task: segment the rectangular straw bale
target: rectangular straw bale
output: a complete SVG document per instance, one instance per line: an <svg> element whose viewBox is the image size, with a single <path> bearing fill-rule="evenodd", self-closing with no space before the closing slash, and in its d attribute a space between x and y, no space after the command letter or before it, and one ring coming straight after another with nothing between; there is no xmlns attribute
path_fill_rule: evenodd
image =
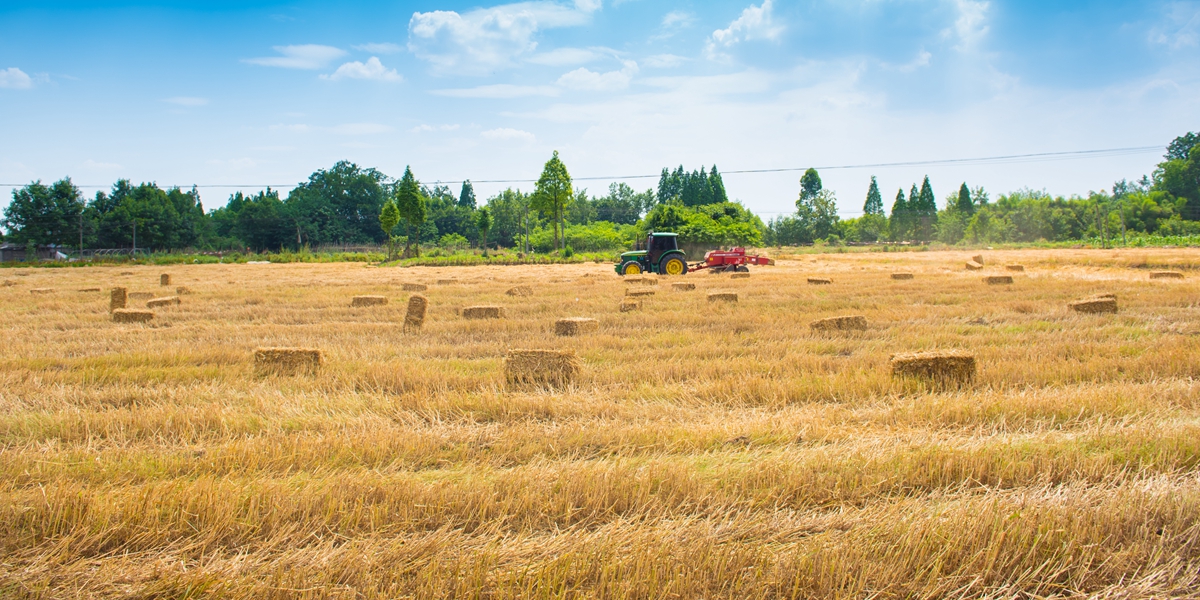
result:
<svg viewBox="0 0 1200 600"><path fill-rule="evenodd" d="M1026 268L1022 265L1018 264L1009 264L1005 266L1006 270L1016 272L1024 272Z"/></svg>
<svg viewBox="0 0 1200 600"><path fill-rule="evenodd" d="M166 273L160 274L160 286L171 286L171 275Z"/></svg>
<svg viewBox="0 0 1200 600"><path fill-rule="evenodd" d="M154 316L153 312L149 310L120 308L112 311L112 321L118 323L139 323L148 322L152 320Z"/></svg>
<svg viewBox="0 0 1200 600"><path fill-rule="evenodd" d="M253 357L254 369L257 375L266 375L275 374L280 375L315 374L320 368L322 361L322 354L320 350L307 348L283 347L261 347L254 350Z"/></svg>
<svg viewBox="0 0 1200 600"><path fill-rule="evenodd" d="M137 300L141 300L153 298L154 294L150 292L130 292L127 296L131 299Z"/></svg>
<svg viewBox="0 0 1200 600"><path fill-rule="evenodd" d="M506 291L506 295L512 296L523 297L532 296L533 290L531 286L525 286L523 285L514 287Z"/></svg>
<svg viewBox="0 0 1200 600"><path fill-rule="evenodd" d="M658 278L650 276L631 276L625 278L625 282L630 285L644 285L653 286L658 285Z"/></svg>
<svg viewBox="0 0 1200 600"><path fill-rule="evenodd" d="M560 386L570 384L579 374L581 370L580 362L573 351L535 350L516 349L508 351L505 359L504 368L507 383L511 385Z"/></svg>
<svg viewBox="0 0 1200 600"><path fill-rule="evenodd" d="M1150 279L1183 279L1184 277L1183 273L1178 271L1154 271L1150 273Z"/></svg>
<svg viewBox="0 0 1200 600"><path fill-rule="evenodd" d="M1116 298L1106 298L1096 297L1092 298L1070 302L1068 305L1070 309L1077 312L1098 314L1101 313L1118 313L1118 308Z"/></svg>
<svg viewBox="0 0 1200 600"><path fill-rule="evenodd" d="M968 261L965 265L965 269L974 271L976 270L980 270L984 268L983 264L975 261Z"/></svg>
<svg viewBox="0 0 1200 600"><path fill-rule="evenodd" d="M709 302L730 302L734 303L738 302L738 294L733 292L715 292L707 294L707 298Z"/></svg>
<svg viewBox="0 0 1200 600"><path fill-rule="evenodd" d="M191 289L185 286L180 286L176 288L176 295L188 295L192 294Z"/></svg>
<svg viewBox="0 0 1200 600"><path fill-rule="evenodd" d="M409 298L404 325L404 330L409 331L419 330L423 325L424 320L428 303L428 299L424 296L419 294L415 294Z"/></svg>
<svg viewBox="0 0 1200 600"><path fill-rule="evenodd" d="M810 323L810 329L817 332L866 330L868 326L865 316L857 315L851 316L840 316L821 319Z"/></svg>
<svg viewBox="0 0 1200 600"><path fill-rule="evenodd" d="M427 291L428 286L424 284L414 283L402 283L401 288L403 291L418 292L422 292Z"/></svg>
<svg viewBox="0 0 1200 600"><path fill-rule="evenodd" d="M440 279L436 281L437 285L450 285L458 283L458 279Z"/></svg>
<svg viewBox="0 0 1200 600"><path fill-rule="evenodd" d="M690 291L696 288L695 284L690 282L675 282L671 284L674 291Z"/></svg>
<svg viewBox="0 0 1200 600"><path fill-rule="evenodd" d="M893 273L889 276L894 280L910 280L914 278L914 274L910 273Z"/></svg>
<svg viewBox="0 0 1200 600"><path fill-rule="evenodd" d="M503 308L499 306L474 306L470 307L465 307L462 311L462 316L467 319L496 319L503 318L504 314Z"/></svg>
<svg viewBox="0 0 1200 600"><path fill-rule="evenodd" d="M1093 299L1109 299L1116 300L1117 298L1115 294L1111 293L1104 293L1102 294L1098 294L1091 297Z"/></svg>
<svg viewBox="0 0 1200 600"><path fill-rule="evenodd" d="M989 285L1009 284L1013 284L1013 277L1009 275L993 275L984 277L983 281Z"/></svg>
<svg viewBox="0 0 1200 600"><path fill-rule="evenodd" d="M93 292L100 292L103 290L99 287L90 287L86 288L80 288L76 291L82 293Z"/></svg>
<svg viewBox="0 0 1200 600"><path fill-rule="evenodd" d="M622 300L619 306L620 312L628 312L641 309L642 305L641 301L634 299L629 298Z"/></svg>
<svg viewBox="0 0 1200 600"><path fill-rule="evenodd" d="M976 359L972 354L956 351L931 351L892 355L890 360L894 377L908 376L926 379L949 381L969 381L974 378L976 371Z"/></svg>
<svg viewBox="0 0 1200 600"><path fill-rule="evenodd" d="M598 320L591 318L573 317L575 318L568 318L560 319L555 322L555 334L559 336L573 336L598 331L599 327Z"/></svg>
<svg viewBox="0 0 1200 600"><path fill-rule="evenodd" d="M388 300L387 296L375 295L365 295L361 296L353 296L351 306L356 307L381 306L387 304Z"/></svg>
<svg viewBox="0 0 1200 600"><path fill-rule="evenodd" d="M50 294L54 293L56 291L52 288L34 288L30 289L30 293L35 295Z"/></svg>
<svg viewBox="0 0 1200 600"><path fill-rule="evenodd" d="M122 309L126 308L127 302L127 290L123 287L116 287L111 289L110 296L110 312L117 309Z"/></svg>
<svg viewBox="0 0 1200 600"><path fill-rule="evenodd" d="M729 277L732 279L750 278L750 273L744 272L735 272Z"/></svg>
<svg viewBox="0 0 1200 600"><path fill-rule="evenodd" d="M626 289L626 296L633 297L641 297L652 296L656 293L652 290L640 290Z"/></svg>
<svg viewBox="0 0 1200 600"><path fill-rule="evenodd" d="M828 285L832 284L832 280L827 278L811 278L807 278L807 283L811 285Z"/></svg>
<svg viewBox="0 0 1200 600"><path fill-rule="evenodd" d="M985 262L982 255L978 253L978 255L973 256L971 260L976 263L983 265Z"/></svg>
<svg viewBox="0 0 1200 600"><path fill-rule="evenodd" d="M155 308L181 304L180 298L176 296L169 296L167 297L155 298L146 302L146 308Z"/></svg>

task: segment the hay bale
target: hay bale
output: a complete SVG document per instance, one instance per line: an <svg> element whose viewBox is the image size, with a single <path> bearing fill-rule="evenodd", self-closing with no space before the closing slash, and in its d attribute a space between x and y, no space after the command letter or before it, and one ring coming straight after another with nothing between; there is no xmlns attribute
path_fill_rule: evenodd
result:
<svg viewBox="0 0 1200 600"><path fill-rule="evenodd" d="M122 271L124 272L120 272L119 275L124 276L130 276L134 275L134 273L129 271Z"/></svg>
<svg viewBox="0 0 1200 600"><path fill-rule="evenodd" d="M112 321L118 323L142 323L151 321L155 314L149 310L120 308L112 311Z"/></svg>
<svg viewBox="0 0 1200 600"><path fill-rule="evenodd" d="M171 275L169 274L165 273L160 275L160 286L171 286Z"/></svg>
<svg viewBox="0 0 1200 600"><path fill-rule="evenodd" d="M1183 273L1178 271L1154 271L1150 273L1150 279L1183 279L1184 277Z"/></svg>
<svg viewBox="0 0 1200 600"><path fill-rule="evenodd" d="M176 288L176 295L189 295L193 293L188 287L184 286L180 286Z"/></svg>
<svg viewBox="0 0 1200 600"><path fill-rule="evenodd" d="M973 355L957 351L931 351L892 355L890 361L894 377L914 377L939 381L949 381L968 382L974 378L976 371L976 360Z"/></svg>
<svg viewBox="0 0 1200 600"><path fill-rule="evenodd" d="M807 283L811 285L828 285L832 284L832 280L827 278L811 278L807 278Z"/></svg>
<svg viewBox="0 0 1200 600"><path fill-rule="evenodd" d="M1111 293L1105 293L1103 294L1098 294L1091 297L1093 299L1109 299L1116 300L1117 298L1115 294Z"/></svg>
<svg viewBox="0 0 1200 600"><path fill-rule="evenodd" d="M972 261L981 265L985 264L984 262L983 255L979 254L972 257Z"/></svg>
<svg viewBox="0 0 1200 600"><path fill-rule="evenodd" d="M644 297L651 296L655 295L655 291L651 290L638 290L626 289L626 296L633 297Z"/></svg>
<svg viewBox="0 0 1200 600"><path fill-rule="evenodd" d="M868 325L865 316L857 315L851 316L840 316L821 319L810 323L810 329L818 332L841 331L857 331L866 330Z"/></svg>
<svg viewBox="0 0 1200 600"><path fill-rule="evenodd" d="M659 281L657 277L649 276L630 276L624 278L627 285L642 285L653 286L658 285Z"/></svg>
<svg viewBox="0 0 1200 600"><path fill-rule="evenodd" d="M424 284L412 283L402 283L401 287L403 291L418 292L422 292L427 291L428 286Z"/></svg>
<svg viewBox="0 0 1200 600"><path fill-rule="evenodd" d="M423 325L428 304L427 298L423 295L415 294L409 298L404 325L404 331L415 331L420 329Z"/></svg>
<svg viewBox="0 0 1200 600"><path fill-rule="evenodd" d="M504 369L507 383L511 385L560 386L570 384L578 375L581 369L580 362L573 351L537 350L509 350L505 358Z"/></svg>
<svg viewBox="0 0 1200 600"><path fill-rule="evenodd" d="M628 312L641 309L642 305L640 300L626 298L619 305L620 312Z"/></svg>
<svg viewBox="0 0 1200 600"><path fill-rule="evenodd" d="M3 287L11 287L19 284L18 283L18 282L14 280L9 279L5 279L3 283Z"/></svg>
<svg viewBox="0 0 1200 600"><path fill-rule="evenodd" d="M127 290L123 287L116 287L111 289L110 296L110 312L118 309L122 309L126 308L127 302Z"/></svg>
<svg viewBox="0 0 1200 600"><path fill-rule="evenodd" d="M267 375L274 374L281 375L314 374L319 370L322 363L322 354L320 350L305 348L273 347L265 347L254 350L253 359L255 372L259 375Z"/></svg>
<svg viewBox="0 0 1200 600"><path fill-rule="evenodd" d="M436 281L436 285L452 285L458 283L458 279L440 279Z"/></svg>
<svg viewBox="0 0 1200 600"><path fill-rule="evenodd" d="M143 300L153 298L153 293L149 292L131 292L127 294L130 299L139 300Z"/></svg>
<svg viewBox="0 0 1200 600"><path fill-rule="evenodd" d="M82 293L100 292L103 290L99 287L90 287L86 288L80 288L76 291Z"/></svg>
<svg viewBox="0 0 1200 600"><path fill-rule="evenodd" d="M672 289L676 291L688 291L695 290L696 287L694 283L688 282L673 282L672 285Z"/></svg>
<svg viewBox="0 0 1200 600"><path fill-rule="evenodd" d="M1018 272L1024 272L1026 268L1022 265L1018 264L1009 264L1005 265L1005 269L1009 271Z"/></svg>
<svg viewBox="0 0 1200 600"><path fill-rule="evenodd" d="M1012 276L1008 275L993 275L991 276L984 276L983 281L989 285L993 285L1012 284L1014 280Z"/></svg>
<svg viewBox="0 0 1200 600"><path fill-rule="evenodd" d="M914 279L914 274L910 273L891 273L890 278L894 280L910 280Z"/></svg>
<svg viewBox="0 0 1200 600"><path fill-rule="evenodd" d="M31 294L39 295L50 294L54 293L56 291L52 288L33 288L29 290Z"/></svg>
<svg viewBox="0 0 1200 600"><path fill-rule="evenodd" d="M975 271L980 270L984 268L983 264L975 261L969 261L964 265L967 270Z"/></svg>
<svg viewBox="0 0 1200 600"><path fill-rule="evenodd" d="M503 308L499 306L492 306L477 306L467 307L462 310L462 316L467 319L496 319L503 318L504 314Z"/></svg>
<svg viewBox="0 0 1200 600"><path fill-rule="evenodd" d="M1094 297L1068 303L1068 307L1072 310L1077 312L1094 314L1107 313L1115 314L1119 311L1115 297Z"/></svg>
<svg viewBox="0 0 1200 600"><path fill-rule="evenodd" d="M598 320L591 318L573 317L575 318L568 318L560 319L555 322L555 334L558 336L573 336L598 331L599 327Z"/></svg>
<svg viewBox="0 0 1200 600"><path fill-rule="evenodd" d="M379 306L386 305L388 301L387 296L373 295L366 295L362 296L354 296L352 299L351 307L358 307Z"/></svg>
<svg viewBox="0 0 1200 600"><path fill-rule="evenodd" d="M170 296L168 297L155 298L146 302L146 308L155 308L181 304L180 298L176 296Z"/></svg>
<svg viewBox="0 0 1200 600"><path fill-rule="evenodd" d="M735 279L750 278L750 273L746 272L734 272L730 277L730 279Z"/></svg>
<svg viewBox="0 0 1200 600"><path fill-rule="evenodd" d="M506 295L512 296L523 297L527 297L532 295L533 293L532 287L528 286L516 286L506 291Z"/></svg>
<svg viewBox="0 0 1200 600"><path fill-rule="evenodd" d="M708 302L730 302L734 303L738 302L738 294L733 292L712 292L707 295Z"/></svg>

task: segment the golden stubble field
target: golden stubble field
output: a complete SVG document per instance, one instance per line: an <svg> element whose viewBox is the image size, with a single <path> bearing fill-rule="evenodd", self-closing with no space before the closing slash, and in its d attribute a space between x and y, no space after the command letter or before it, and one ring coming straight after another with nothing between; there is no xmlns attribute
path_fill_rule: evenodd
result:
<svg viewBox="0 0 1200 600"><path fill-rule="evenodd" d="M626 286L606 265L395 269L343 263L2 270L0 294L0 596L15 598L123 597L640 598L1183 596L1200 594L1200 249L986 251L987 270L967 273L962 265L973 252L876 253L791 257L741 280L695 272L696 291L675 291L663 280L638 313L617 311ZM509 348L574 349L585 365L574 385L559 391L505 388L502 355ZM978 376L963 388L940 388L890 377L891 353L960 348L978 356ZM159 309L151 325L114 324L107 313L107 290L116 285L164 296L187 285L181 306ZM322 349L326 362L318 376L255 376L250 353L258 346L306 346ZM404 282L429 283L430 312L420 334L403 333ZM853 313L868 318L868 331L814 335L811 320ZM1066 302L1099 293L1117 294L1117 315L1072 314ZM553 320L576 316L599 318L600 331L577 337L554 337ZM464 320L456 311L476 303L505 306L504 320ZM982 284L1006 262L1026 265L1010 287ZM350 308L352 295L387 295L384 307ZM1180 269L1187 279L1149 281L1149 267ZM709 304L708 291L736 291L738 304ZM515 284L533 287L530 298L504 295ZM808 286L807 276L831 278L833 285ZM892 281L895 270L915 273L911 281ZM170 289L157 285L164 271L174 278Z"/></svg>

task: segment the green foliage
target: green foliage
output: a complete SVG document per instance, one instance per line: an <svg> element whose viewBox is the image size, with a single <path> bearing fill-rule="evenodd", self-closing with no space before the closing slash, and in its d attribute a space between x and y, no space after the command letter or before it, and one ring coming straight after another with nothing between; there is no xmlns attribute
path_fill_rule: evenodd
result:
<svg viewBox="0 0 1200 600"><path fill-rule="evenodd" d="M967 217L974 215L975 209L975 205L972 199L971 193L965 181L960 187L959 191L952 206L956 212Z"/></svg>
<svg viewBox="0 0 1200 600"><path fill-rule="evenodd" d="M800 183L801 188L800 197L803 201L813 198L823 190L823 185L818 173L815 169L809 167L802 176Z"/></svg>
<svg viewBox="0 0 1200 600"><path fill-rule="evenodd" d="M9 242L39 245L51 244L77 246L84 207L82 192L72 184L70 178L64 178L48 187L37 181L12 192L12 200L5 209L3 223L11 233Z"/></svg>
<svg viewBox="0 0 1200 600"><path fill-rule="evenodd" d="M422 194L418 183L410 168L406 166L405 172L395 192L394 201L402 219L406 225L406 246L405 253L407 257L411 251L415 256L419 256L420 226L425 222L427 215L427 205L425 196Z"/></svg>
<svg viewBox="0 0 1200 600"><path fill-rule="evenodd" d="M564 210L573 198L572 181L565 164L561 161L557 150L555 150L551 159L545 163L542 173L538 180L532 201L532 206L551 217L554 230L556 250L561 248L559 233L562 227Z"/></svg>
<svg viewBox="0 0 1200 600"><path fill-rule="evenodd" d="M399 223L401 219L400 213L393 200L389 199L384 204L379 216L379 220L381 228L387 237L388 247L388 260L395 260L394 238L392 232Z"/></svg>
<svg viewBox="0 0 1200 600"><path fill-rule="evenodd" d="M472 210L476 208L476 198L473 186L469 180L465 180L462 185L457 204L460 207Z"/></svg>
<svg viewBox="0 0 1200 600"><path fill-rule="evenodd" d="M372 168L363 169L348 161L340 161L328 170L318 170L312 174L307 182L301 184L290 192L285 202L288 208L287 214L294 224L298 245L381 243L386 237L379 227L377 218L389 194L384 184L387 176ZM404 218L404 207L399 207Z"/></svg>
<svg viewBox="0 0 1200 600"><path fill-rule="evenodd" d="M681 164L673 172L665 168L661 172L657 196L660 203L676 202L689 207L729 202L722 178L715 165L710 173L703 167L698 171L686 172Z"/></svg>
<svg viewBox="0 0 1200 600"><path fill-rule="evenodd" d="M650 211L643 220L639 229L639 238L649 231L678 233L681 244L700 244L714 246L751 246L761 244L766 229L759 218L755 216L738 203L730 202L691 207L676 203L660 204Z"/></svg>
<svg viewBox="0 0 1200 600"><path fill-rule="evenodd" d="M487 247L488 233L492 226L492 219L491 214L487 207L483 207L477 211L476 226L479 233L479 245L483 250L484 256L487 256Z"/></svg>
<svg viewBox="0 0 1200 600"><path fill-rule="evenodd" d="M1187 158L1172 159L1159 164L1154 174L1154 190L1164 192L1172 203L1176 205L1182 217L1189 220L1200 220L1200 145L1194 145L1189 148ZM1183 144L1177 151L1181 153Z"/></svg>
<svg viewBox="0 0 1200 600"><path fill-rule="evenodd" d="M441 236L438 241L438 246L444 249L456 251L466 248L469 244L468 239L457 233L450 233Z"/></svg>
<svg viewBox="0 0 1200 600"><path fill-rule="evenodd" d="M872 175L863 211L864 215L884 216L884 208L880 192L877 184L876 177Z"/></svg>
<svg viewBox="0 0 1200 600"><path fill-rule="evenodd" d="M1186 160L1190 158L1192 149L1200 144L1200 133L1193 132L1189 132L1176 138L1168 145L1167 151L1163 158L1167 161L1178 160Z"/></svg>
<svg viewBox="0 0 1200 600"><path fill-rule="evenodd" d="M894 201L889 219L889 233L891 241L902 241L910 238L911 225L912 219L910 213L909 204L902 188L898 190Z"/></svg>

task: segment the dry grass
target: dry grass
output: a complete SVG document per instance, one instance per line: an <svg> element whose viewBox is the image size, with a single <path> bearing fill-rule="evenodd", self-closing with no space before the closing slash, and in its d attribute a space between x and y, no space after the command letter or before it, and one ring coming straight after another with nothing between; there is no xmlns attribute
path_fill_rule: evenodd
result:
<svg viewBox="0 0 1200 600"><path fill-rule="evenodd" d="M153 285L159 267L38 269L0 290L6 344L0 376L0 598L695 598L1190 597L1200 589L1200 285L1200 249L1134 250L989 251L989 264L1026 264L1020 285L985 288L956 252L834 254L779 261L738 285L739 305L708 304L707 294L731 285L722 278L684 276L698 292L658 295L637 312L620 314L625 285L608 264L553 265L534 275L522 267L367 269L357 264L177 265L171 275L199 291L145 325L113 325L106 294L30 295L28 289ZM945 385L919 377L893 377L889 355L952 348L975 355L979 369L970 385ZM579 362L569 384L507 383L506 354L514 347L573 352ZM257 377L252 356L257 347L320 348L324 364L311 376ZM398 332L407 312L393 281L453 278L465 285L431 288L419 336ZM1121 313L1100 318L1068 311L1067 302L1103 293L1119 296ZM603 329L580 337L555 337L553 321L579 314L602 320ZM861 314L868 330L815 336L811 321ZM504 305L506 319L469 322L454 312L465 305ZM350 308L348 295L389 295L396 300L371 311ZM1188 279L1150 284L1140 264L1185 272ZM506 289L533 284L537 295L513 300ZM808 275L836 279L837 286L808 286ZM919 273L918 282L888 280L897 271Z"/></svg>
<svg viewBox="0 0 1200 600"><path fill-rule="evenodd" d="M696 289L696 284L692 282L672 282L672 289L675 291L692 291Z"/></svg>
<svg viewBox="0 0 1200 600"><path fill-rule="evenodd" d="M746 279L750 278L750 273L740 272L736 272L730 275L730 279Z"/></svg>
<svg viewBox="0 0 1200 600"><path fill-rule="evenodd" d="M518 297L528 297L533 295L533 290L531 286L517 286L505 291L506 295Z"/></svg>

